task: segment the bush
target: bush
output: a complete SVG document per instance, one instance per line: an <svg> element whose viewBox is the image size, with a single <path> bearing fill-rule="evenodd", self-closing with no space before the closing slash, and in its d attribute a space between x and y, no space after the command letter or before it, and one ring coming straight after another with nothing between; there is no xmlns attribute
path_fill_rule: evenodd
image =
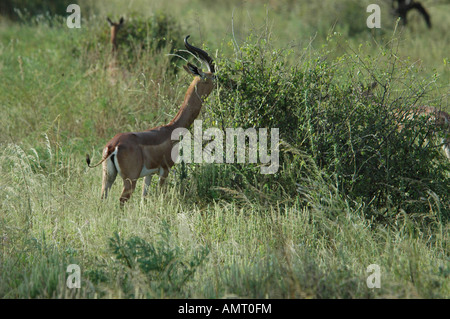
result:
<svg viewBox="0 0 450 319"><path fill-rule="evenodd" d="M141 61L145 67L151 67L158 62L154 59L162 58L167 59L166 54L173 53L184 47L183 40L183 34L179 25L172 16L161 11L155 13L149 18L143 18L137 15L131 14L127 16L121 28L117 33L118 55L118 60L122 65L131 69ZM111 51L109 26L107 25L106 18L91 24L89 32L85 34L80 47L84 48L89 52L103 56ZM175 57L171 57L170 61L174 63L182 59ZM151 59L151 63L147 62ZM172 67L169 69L177 69Z"/></svg>
<svg viewBox="0 0 450 319"><path fill-rule="evenodd" d="M8 16L11 20L18 20L28 18L39 15L67 15L66 11L68 4L75 4L79 1L70 1L72 2L57 0L3 0L0 4L0 14Z"/></svg>
<svg viewBox="0 0 450 319"><path fill-rule="evenodd" d="M163 223L160 238L155 244L147 242L141 238L135 236L125 241L116 233L110 240L110 247L117 260L121 261L129 270L139 270L146 277L147 283L155 293L171 294L180 293L181 289L192 276L208 255L209 251L207 247L201 247L190 256L182 249L178 246L174 246L172 242L172 235L167 223ZM124 282L124 287L128 286Z"/></svg>
<svg viewBox="0 0 450 319"><path fill-rule="evenodd" d="M312 170L307 169L300 153L310 157L314 163L326 175L339 191L356 203L363 203L374 210L367 210L371 216L381 221L404 210L411 216L423 215L449 218L450 186L448 174L450 167L431 132L439 133L428 118L403 119L402 115L413 110L412 105L418 105L425 93L422 88L426 87L426 83L420 83L408 73L407 65L396 65L394 54L387 49L383 49L380 55L391 59L382 70L379 66L381 62L369 57L366 61L355 60L358 54L349 54L333 59L328 57L330 52L319 54L314 58L294 65L288 65L289 50L273 50L263 38L254 43L250 41L236 52L237 59L223 59L219 64L221 85L218 95L218 101L211 111L213 121L225 127L254 127L279 128L281 139L291 150L285 147L281 162L283 169L273 176L261 176L254 165L248 165L242 172L251 186L260 188L262 180L267 193L276 193L281 189L290 196L298 196L292 186L292 180L303 181ZM374 79L383 86L380 97L361 88L356 80L367 84ZM397 124L404 121L405 129L399 131ZM285 176L286 171L293 175Z"/></svg>
<svg viewBox="0 0 450 319"><path fill-rule="evenodd" d="M149 18L144 18L132 15L126 20L123 27L118 34L117 40L119 45L120 50L125 51L123 55L126 57L128 63L132 63L142 57L143 52L159 52L164 49L167 53L173 53L177 50L184 47L183 42L183 35L179 26L173 17L166 13L159 11L154 14ZM177 61L173 57L172 61Z"/></svg>

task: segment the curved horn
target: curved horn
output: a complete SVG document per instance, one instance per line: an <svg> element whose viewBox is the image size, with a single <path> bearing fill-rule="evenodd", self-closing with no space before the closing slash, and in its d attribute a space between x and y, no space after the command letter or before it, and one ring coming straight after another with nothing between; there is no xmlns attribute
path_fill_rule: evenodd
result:
<svg viewBox="0 0 450 319"><path fill-rule="evenodd" d="M185 46L187 50L196 55L207 64L209 71L209 72L214 73L215 71L213 59L208 55L208 53L201 49L193 46L187 41L190 36L191 35L187 35L184 40Z"/></svg>

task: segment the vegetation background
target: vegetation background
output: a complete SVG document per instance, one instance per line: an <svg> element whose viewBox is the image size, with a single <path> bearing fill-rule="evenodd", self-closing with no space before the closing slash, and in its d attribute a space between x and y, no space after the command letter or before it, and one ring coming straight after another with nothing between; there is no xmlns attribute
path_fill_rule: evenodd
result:
<svg viewBox="0 0 450 319"><path fill-rule="evenodd" d="M351 0L295 1L290 0L244 1L169 0L47 1L7 0L0 3L0 297L6 298L450 298L449 218L450 214L450 166L433 135L446 136L426 118L408 119L403 116L417 105L430 105L449 111L450 2L445 0L422 0L431 15L433 27L428 29L419 13L410 12L408 26L397 25L388 1ZM182 69L183 60L173 54L184 56L182 38L190 33L192 43L209 51L217 63L218 84L200 114L204 127L280 127L280 171L270 176L261 175L257 164L181 164L174 167L165 190L158 190L155 183L147 199L141 199L139 188L123 210L118 207L122 181L118 179L108 200L100 201L101 169L88 170L84 158L87 152L99 160L103 146L115 133L142 130L169 122L178 110L191 79ZM126 24L119 34L119 71L114 85L106 68L111 60L107 16L116 21L123 15ZM69 29L66 24L66 7L74 1L81 7L81 29ZM381 8L381 29L366 28L366 6L377 2ZM66 284L68 264L81 266L81 289L69 289ZM380 265L381 289L367 288L368 265ZM398 131L397 122L401 121L406 129ZM374 81L379 85L368 91Z"/></svg>

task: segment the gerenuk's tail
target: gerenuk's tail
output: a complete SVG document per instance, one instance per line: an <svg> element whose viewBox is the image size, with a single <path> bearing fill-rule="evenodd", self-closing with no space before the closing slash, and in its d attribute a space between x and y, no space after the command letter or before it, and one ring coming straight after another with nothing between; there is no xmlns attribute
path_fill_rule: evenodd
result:
<svg viewBox="0 0 450 319"><path fill-rule="evenodd" d="M101 161L96 164L91 166L90 164L91 162L89 154L86 154L86 161L89 168L94 168L100 165L101 164L110 157L112 152L115 149L108 149L108 151L105 155Z"/></svg>

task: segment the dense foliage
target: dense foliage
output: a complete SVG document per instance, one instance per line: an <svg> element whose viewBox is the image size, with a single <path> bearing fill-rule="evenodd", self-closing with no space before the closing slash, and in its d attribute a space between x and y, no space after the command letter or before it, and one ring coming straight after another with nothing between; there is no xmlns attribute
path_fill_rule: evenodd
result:
<svg viewBox="0 0 450 319"><path fill-rule="evenodd" d="M405 211L411 214L427 214L432 206L438 210L442 217L449 218L450 196L449 165L440 149L440 139L434 136L446 136L428 117L405 118L405 114L414 113L415 107L422 103L422 87L412 77L397 81L398 74L403 72L401 65L390 70L367 70L365 78L360 76L359 82L355 83L354 71L364 71L364 60L353 64L351 54L332 59L320 55L310 60L304 60L292 66L285 62L289 52L272 49L264 39L241 47L235 58L222 60L220 71L221 86L218 101L212 110L211 116L224 127L254 127L279 128L281 140L292 148L299 150L311 158L317 167L324 170L336 188L355 202L363 202L369 207L383 211L388 215ZM370 83L374 78L382 88L376 92L363 88L360 83ZM285 162L286 157L282 157L283 164L298 166L292 172L301 176L302 164L294 161ZM286 178L284 170L274 178L272 188ZM402 99L395 99L394 91L402 90ZM393 54L386 49L382 54L392 58ZM283 185L289 194L293 194L288 185ZM399 131L399 122L406 128ZM391 64L386 62L386 68L391 68ZM375 216L383 220L383 216Z"/></svg>

